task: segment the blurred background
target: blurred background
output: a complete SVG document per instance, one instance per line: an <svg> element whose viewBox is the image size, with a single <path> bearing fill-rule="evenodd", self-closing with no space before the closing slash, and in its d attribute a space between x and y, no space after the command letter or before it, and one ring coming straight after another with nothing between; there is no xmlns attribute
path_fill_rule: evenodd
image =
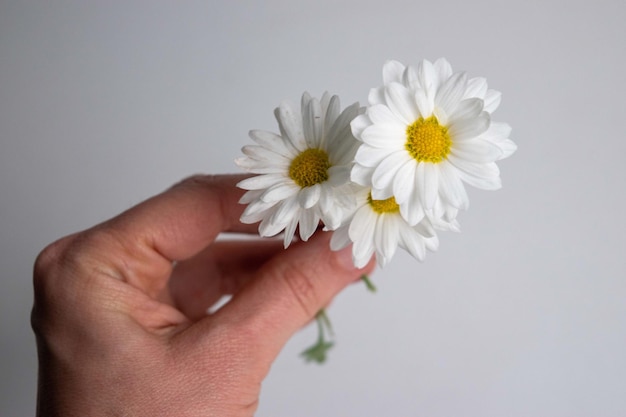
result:
<svg viewBox="0 0 626 417"><path fill-rule="evenodd" d="M625 184L626 4L623 0L429 1L142 1L0 1L0 370L0 414L6 417L34 415L36 388L36 350L28 319L32 303L31 272L35 256L48 242L106 219L192 174L237 172L234 162L251 128L278 131L272 111L284 98L297 102L305 89L318 97L325 89L341 97L343 106L365 101L370 88L381 84L381 67L388 58L414 65L422 59L448 58L455 69L486 77L491 87L503 92L503 102L492 118L510 123L519 152L500 163L504 187L495 193L470 189L471 208L460 216L462 234L442 233L440 250L421 264L402 252L372 277L379 291L374 295L358 284L339 295L329 310L338 342L325 366L306 364L297 356L316 339L314 325L298 333L285 348L264 384L258 416L626 416L626 269Z"/></svg>

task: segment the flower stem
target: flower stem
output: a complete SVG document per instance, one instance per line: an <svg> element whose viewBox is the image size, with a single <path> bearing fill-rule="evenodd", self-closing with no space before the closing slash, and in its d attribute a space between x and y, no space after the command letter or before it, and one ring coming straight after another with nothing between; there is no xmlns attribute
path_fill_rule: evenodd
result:
<svg viewBox="0 0 626 417"><path fill-rule="evenodd" d="M374 293L378 290L376 288L371 281L368 276L364 274L364 275L361 276L361 279L365 284L367 288L370 292Z"/></svg>
<svg viewBox="0 0 626 417"><path fill-rule="evenodd" d="M325 339L325 328L332 337L333 333L331 323L324 309L321 309L315 316L317 322L318 332L318 338L316 343L301 353L306 362L315 362L319 364L324 363L327 357L327 353L332 347L334 343Z"/></svg>

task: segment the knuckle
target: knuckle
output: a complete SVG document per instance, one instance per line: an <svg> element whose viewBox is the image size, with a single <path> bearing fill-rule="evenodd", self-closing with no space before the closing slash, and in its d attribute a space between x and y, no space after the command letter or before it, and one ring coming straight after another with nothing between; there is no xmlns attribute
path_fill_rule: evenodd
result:
<svg viewBox="0 0 626 417"><path fill-rule="evenodd" d="M215 184L215 175L210 175L196 174L183 179L172 187L175 188L190 188L203 187L210 186Z"/></svg>
<svg viewBox="0 0 626 417"><path fill-rule="evenodd" d="M65 238L54 242L45 247L39 254L36 259L34 265L34 273L35 277L45 275L52 267L56 265L61 257L65 247Z"/></svg>
<svg viewBox="0 0 626 417"><path fill-rule="evenodd" d="M53 281L59 267L63 262L70 237L66 237L56 241L45 247L39 254L34 262L33 273L33 279L34 301L30 319L32 328L37 335L43 333L44 325L48 314L46 313L50 298L54 298L50 291L56 287L51 281Z"/></svg>
<svg viewBox="0 0 626 417"><path fill-rule="evenodd" d="M34 301L31 313L31 326L37 334L42 333L63 308L80 300L79 294L84 293L85 287L89 282L96 264L93 258L98 251L94 250L102 239L112 240L107 235L96 230L67 236L48 245L38 254L33 267L33 281Z"/></svg>
<svg viewBox="0 0 626 417"><path fill-rule="evenodd" d="M316 287L312 271L297 267L296 265L290 265L285 268L282 275L284 280L297 303L298 303L304 313L308 317L312 317L316 314L320 304L320 296Z"/></svg>

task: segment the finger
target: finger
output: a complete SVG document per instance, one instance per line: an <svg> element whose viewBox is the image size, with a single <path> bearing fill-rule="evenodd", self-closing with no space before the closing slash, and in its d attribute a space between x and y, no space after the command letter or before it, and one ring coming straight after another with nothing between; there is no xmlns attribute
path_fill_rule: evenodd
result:
<svg viewBox="0 0 626 417"><path fill-rule="evenodd" d="M193 257L189 259L176 264L169 282L170 293L174 306L191 319L198 319L206 316L207 309L214 304L224 295L230 295L234 294L257 273L261 266L278 253L284 251L282 240L260 240L256 239L249 241L240 240L232 241L218 241Z"/></svg>
<svg viewBox="0 0 626 417"><path fill-rule="evenodd" d="M353 266L350 247L338 252L331 251L329 245L330 233L318 233L307 242L294 245L273 258L260 269L257 277L241 289L230 302L215 314L209 318L197 323L195 331L208 336L207 343L211 343L209 328L218 327L229 331L229 343L234 355L240 355L243 362L252 366L256 363L269 365L290 337L300 328L314 317L319 310L328 304L339 291L369 272L375 267L373 261L361 270Z"/></svg>
<svg viewBox="0 0 626 417"><path fill-rule="evenodd" d="M163 193L152 198L132 208L111 221L109 226L115 228L125 239L148 245L171 261L185 259L194 255L211 243L221 231L251 233L257 232L255 225L243 225L239 219L245 207L238 202L244 192L235 185L248 175L217 175L215 176L195 176L184 180Z"/></svg>
<svg viewBox="0 0 626 417"><path fill-rule="evenodd" d="M102 240L103 234L108 247L113 247L115 256L106 256L113 264L111 273L154 296L164 289L170 274L173 261L188 259L195 255L210 244L220 232L255 232L255 225L241 225L239 218L244 208L238 201L244 192L235 186L247 175L221 175L219 176L196 176L183 181L161 194L151 198L88 232Z"/></svg>

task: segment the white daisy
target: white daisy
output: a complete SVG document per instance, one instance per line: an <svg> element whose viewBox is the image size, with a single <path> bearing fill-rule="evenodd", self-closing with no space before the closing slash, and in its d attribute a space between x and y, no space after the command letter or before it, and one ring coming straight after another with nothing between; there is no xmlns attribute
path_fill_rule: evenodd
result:
<svg viewBox="0 0 626 417"><path fill-rule="evenodd" d="M261 174L239 182L238 187L247 190L240 202L248 205L241 218L242 223L254 223L260 221L259 232L260 236L273 236L284 230L284 246L289 246L298 226L300 238L305 241L313 234L321 220L328 231L338 228L344 219L344 212L353 208L353 196L344 190L350 182L350 171L359 142L352 136L350 122L361 112L357 102L340 112L339 98L325 93L320 100L311 97L308 93L304 93L301 102L301 112L297 111L289 102L283 102L274 112L279 125L280 134L256 130L250 131L250 137L258 144L246 146L241 150L247 156L235 160L238 165L252 173Z"/></svg>
<svg viewBox="0 0 626 417"><path fill-rule="evenodd" d="M499 105L501 96L499 92L489 89L484 78L468 78L464 72L453 73L449 63L443 58L433 63L425 60L416 67L407 66L395 61L386 62L383 69L383 86L370 91L366 113L356 117L351 126L354 134L362 143L356 154L351 177L356 183L372 188L372 198L382 200L394 197L404 218L412 225L419 223L425 216L436 217L435 211L450 215L460 209L467 209L469 202L463 182L482 189L498 189L501 185L499 170L494 161L510 156L517 147L509 138L510 128L507 124L491 122L491 114Z"/></svg>
<svg viewBox="0 0 626 417"><path fill-rule="evenodd" d="M377 262L381 267L388 263L395 253L398 246L406 250L418 260L423 261L425 257L426 249L433 251L437 250L439 242L431 222L426 218L417 224L412 226L401 216L398 205L393 197L383 200L374 200L369 189L364 187L359 187L357 194L357 208L352 217L333 233L331 240L331 249L339 250L352 243L353 261L356 267L364 267L375 253Z"/></svg>

